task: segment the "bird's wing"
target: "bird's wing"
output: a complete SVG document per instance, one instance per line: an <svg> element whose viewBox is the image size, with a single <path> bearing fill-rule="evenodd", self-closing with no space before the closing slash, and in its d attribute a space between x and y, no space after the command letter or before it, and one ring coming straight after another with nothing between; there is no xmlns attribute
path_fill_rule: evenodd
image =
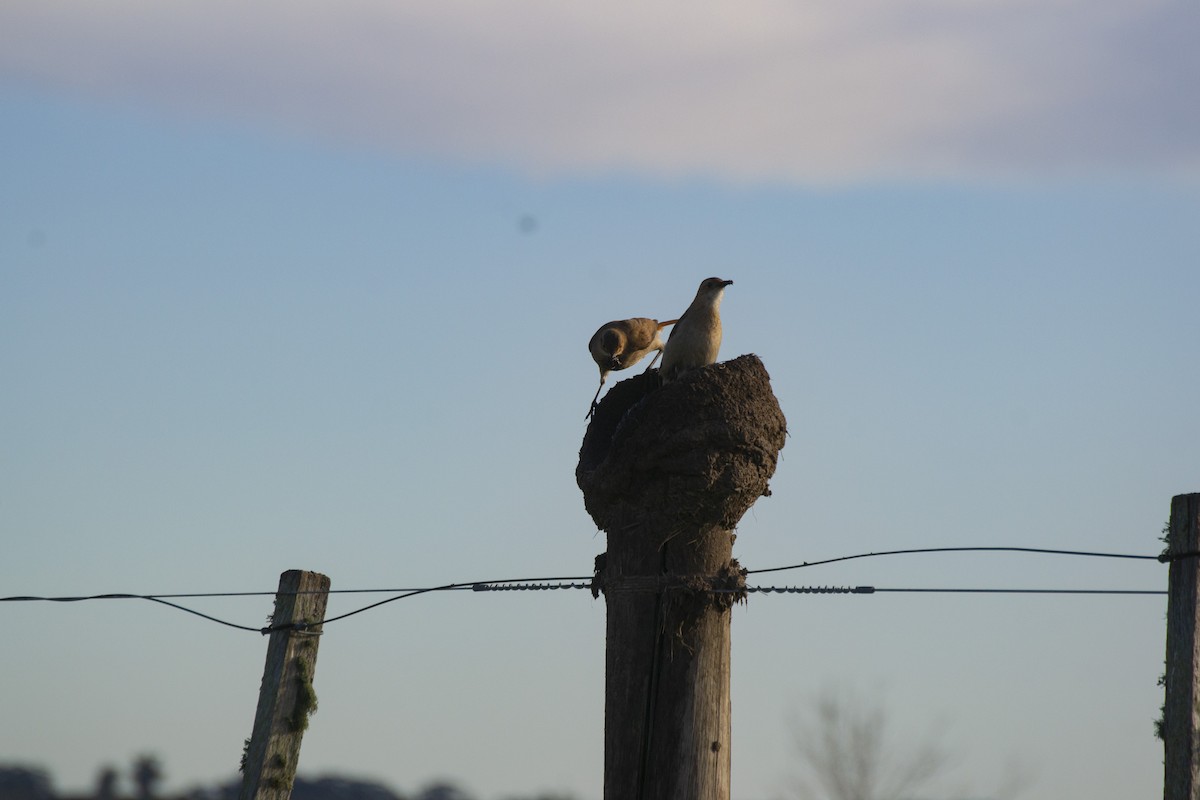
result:
<svg viewBox="0 0 1200 800"><path fill-rule="evenodd" d="M679 324L686 320L691 309L690 305L689 308L675 321L675 326L668 338L668 342L679 329Z"/></svg>

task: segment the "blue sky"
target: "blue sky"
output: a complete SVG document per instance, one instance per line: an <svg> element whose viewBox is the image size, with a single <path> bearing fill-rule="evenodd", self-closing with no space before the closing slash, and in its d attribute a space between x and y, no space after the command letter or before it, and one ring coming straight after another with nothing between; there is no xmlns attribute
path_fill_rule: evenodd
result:
<svg viewBox="0 0 1200 800"><path fill-rule="evenodd" d="M86 4L7 3L0 16L0 458L0 595L270 590L289 567L325 571L338 589L414 586L502 577L587 574L604 541L587 516L572 476L597 375L585 347L594 328L613 317L678 315L705 276L728 277L722 359L753 351L764 359L791 433L771 489L743 520L734 554L751 569L902 546L1013 545L1155 553L1172 494L1199 490L1200 459L1187 434L1195 418L1200 236L1193 50L1175 32L1197 12L1177 3L903 4L883 16L872 2L795 10L764 2L685 14L665 1L607 16L559 4L414 4L402 11L364 0L327 11L319 5L123 4L99 15ZM1160 598L881 596L756 598L733 614L734 798L785 797L797 764L789 727L830 685L886 703L900 739L940 729L956 758L940 796L994 794L1019 772L1025 798L1147 796L1161 789L1161 752L1151 733L1160 698L1165 601ZM604 603L581 593L421 596L329 626L317 669L320 709L304 742L302 769L372 776L406 790L444 776L488 799L542 789L601 795ZM64 788L89 787L99 766L149 750L161 755L172 787L231 776L252 721L265 642L158 606L114 602L6 607L10 641L0 671L0 760L42 763ZM1161 565L1007 555L882 558L769 577L776 583L937 586L1165 588ZM257 626L271 610L264 599L196 601L206 613ZM342 594L331 614L367 602Z"/></svg>

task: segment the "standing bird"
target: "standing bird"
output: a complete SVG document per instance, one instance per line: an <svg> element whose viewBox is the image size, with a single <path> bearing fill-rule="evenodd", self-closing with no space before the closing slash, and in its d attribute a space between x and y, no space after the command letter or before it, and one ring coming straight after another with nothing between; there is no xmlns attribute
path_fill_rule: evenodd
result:
<svg viewBox="0 0 1200 800"><path fill-rule="evenodd" d="M595 409L598 397L610 372L625 369L634 365L652 350L657 351L648 369L653 367L665 348L659 334L664 327L674 324L677 320L662 322L648 318L632 318L607 323L595 332L589 343L589 350L600 371L600 384L585 419L591 416Z"/></svg>
<svg viewBox="0 0 1200 800"><path fill-rule="evenodd" d="M719 309L725 287L734 281L711 277L702 281L692 303L679 319L669 338L664 351L660 372L665 382L672 380L687 370L711 364L716 362L722 338L722 330Z"/></svg>

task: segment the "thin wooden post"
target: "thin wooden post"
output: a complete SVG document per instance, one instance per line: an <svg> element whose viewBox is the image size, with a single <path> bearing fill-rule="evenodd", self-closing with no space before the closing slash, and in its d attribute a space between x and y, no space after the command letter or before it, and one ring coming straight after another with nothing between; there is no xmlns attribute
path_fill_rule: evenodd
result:
<svg viewBox="0 0 1200 800"><path fill-rule="evenodd" d="M312 684L319 641L326 609L330 580L327 576L313 572L290 570L281 574L276 597L264 671L252 734L246 745L243 764L244 777L239 800L287 800L292 790L303 733L307 727L309 715L316 710L316 697Z"/></svg>
<svg viewBox="0 0 1200 800"><path fill-rule="evenodd" d="M730 607L745 596L744 574L732 556L733 530L741 516L765 493L786 436L786 421L771 390L766 369L755 355L695 370L660 388L656 373L648 372L614 386L595 410L582 447L576 478L594 522L607 532L608 552L598 560L594 589L605 593L607 608L604 799L613 800L729 800L731 763Z"/></svg>
<svg viewBox="0 0 1200 800"><path fill-rule="evenodd" d="M1200 555L1200 494L1177 495L1172 499L1167 552L1170 558L1167 621L1165 697L1162 731L1165 751L1164 800L1200 800L1200 659Z"/></svg>

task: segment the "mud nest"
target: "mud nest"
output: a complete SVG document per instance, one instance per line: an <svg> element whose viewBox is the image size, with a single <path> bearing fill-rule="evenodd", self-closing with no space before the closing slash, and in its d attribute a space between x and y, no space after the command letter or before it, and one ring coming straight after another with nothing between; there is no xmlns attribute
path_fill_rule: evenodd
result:
<svg viewBox="0 0 1200 800"><path fill-rule="evenodd" d="M576 476L587 510L599 528L610 531L634 521L668 527L716 525L730 531L759 496L769 494L768 486L786 437L786 420L773 393L762 361L756 355L744 355L732 360L691 371L664 386L655 370L616 384L599 404L583 440Z"/></svg>

